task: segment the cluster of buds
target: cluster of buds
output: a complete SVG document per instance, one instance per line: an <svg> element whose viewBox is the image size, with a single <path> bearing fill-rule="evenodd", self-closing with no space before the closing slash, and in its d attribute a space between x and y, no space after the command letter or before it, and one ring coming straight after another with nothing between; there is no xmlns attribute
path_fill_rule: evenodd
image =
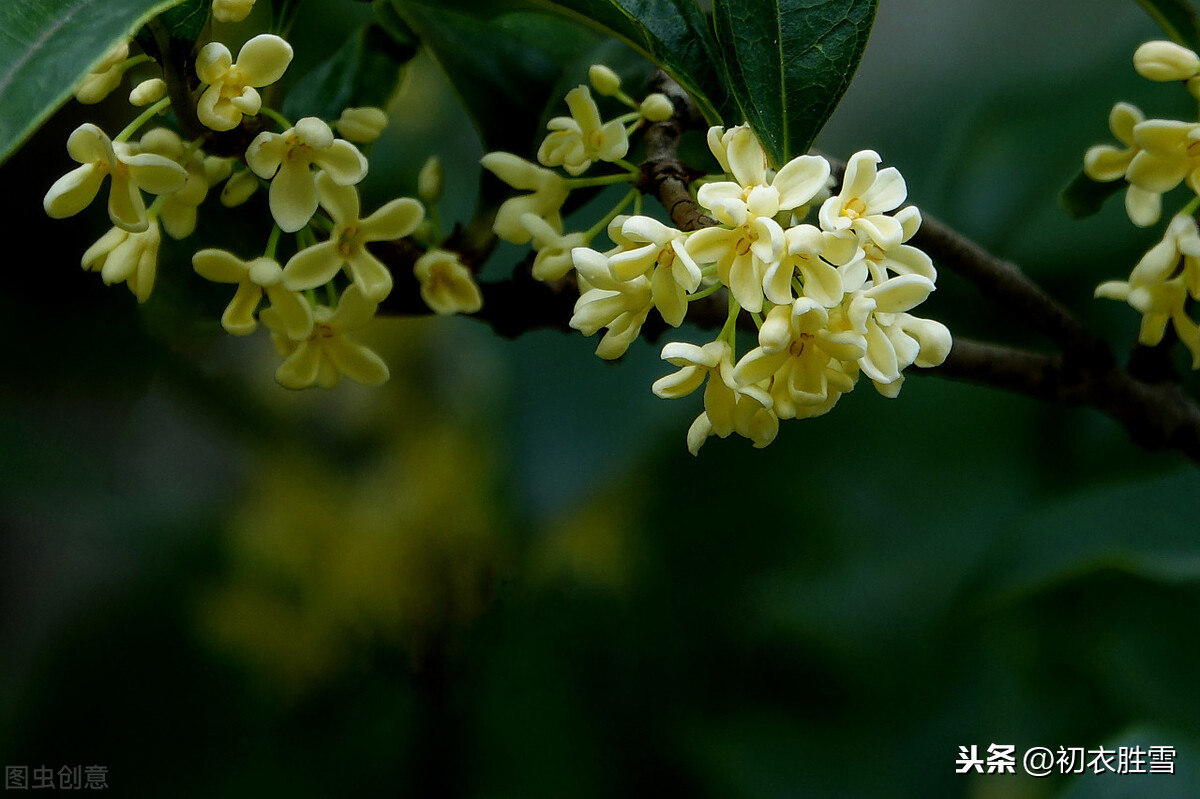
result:
<svg viewBox="0 0 1200 799"><path fill-rule="evenodd" d="M655 382L653 392L663 398L681 398L704 386L704 408L687 433L688 448L695 454L709 437L737 433L763 448L775 438L780 420L825 414L865 373L883 396L896 397L907 366L938 366L950 352L951 336L943 324L908 313L933 292L936 273L929 256L907 243L922 221L916 207L902 207L908 191L896 169L878 169L879 155L866 150L850 158L840 193L832 195L831 165L823 157L803 155L772 171L762 146L748 126L709 129L708 145L724 173L702 181L695 199L718 224L693 231L683 231L648 215L620 213L629 202L640 200L635 191L588 231L565 233L560 209L572 188L636 180L636 172L622 160L628 147L626 122L663 119L672 112L665 98L628 103L636 112L604 124L585 85L567 95L572 116L553 119L535 164L503 152L485 155L483 165L523 194L509 199L498 211L494 231L503 239L535 248L534 278L558 282L573 272L580 294L569 325L589 336L604 331L595 353L606 360L623 356L652 311L673 328L683 324L693 303L724 289L728 301L726 322L714 341L701 345L673 341L663 348L662 357L680 370ZM742 321L757 327L757 346L737 358L737 333ZM628 171L595 178L578 177L596 161L614 163ZM603 252L587 246L605 229L613 246ZM565 178L548 167L561 166L573 177Z"/></svg>
<svg viewBox="0 0 1200 799"><path fill-rule="evenodd" d="M125 282L140 302L148 300L154 287L162 232L177 240L194 233L199 208L218 186L220 203L230 208L249 201L261 185L268 184L267 201L274 224L262 251L239 255L222 249L202 248L191 259L195 273L208 280L237 286L220 320L228 334L247 335L264 323L283 359L274 376L287 388L336 385L343 376L365 384L378 385L390 377L385 361L349 333L369 323L393 286L392 272L366 247L369 243L404 238L417 232L425 218L425 207L416 199L400 197L363 217L357 187L369 171L364 149L387 127L387 116L380 108L348 108L334 122L308 116L293 123L265 105L259 90L279 82L293 58L289 42L271 33L250 37L235 57L223 43L213 40L200 48L194 64L199 87L191 98L196 116L207 132L188 141L165 124L145 130L170 105L161 76L141 82L130 94L131 104L149 106L114 138L92 123L82 124L68 139L67 153L81 165L52 184L43 201L46 212L55 219L75 215L91 204L109 178L108 211L113 227L83 254L83 268L100 272L106 284ZM131 66L153 61L149 55L129 56L129 44L122 44L84 79L76 95L84 102L97 102L116 89ZM237 156L206 154L204 148L211 136L241 127L247 117L279 128L260 131ZM225 22L240 22L249 14L254 0L213 0L212 16ZM290 258L281 257L283 233L293 236ZM421 277L423 288L437 278ZM143 193L156 197L148 206Z"/></svg>
<svg viewBox="0 0 1200 799"><path fill-rule="evenodd" d="M1200 369L1200 328L1187 311L1192 300L1200 299L1200 240L1195 215L1200 206L1200 121L1149 119L1136 107L1121 101L1114 106L1109 117L1110 130L1122 146L1097 145L1085 152L1084 173L1097 182L1126 181L1125 206L1130 220L1140 228L1155 225L1162 215L1162 196L1185 182L1194 196L1172 217L1164 237L1137 264L1126 281L1108 281L1097 287L1095 296L1126 301L1143 316L1138 342L1150 347L1161 343L1169 323L1192 356L1192 369ZM1140 75L1155 82L1182 82L1192 96L1200 100L1200 56L1190 49L1168 41L1150 41L1140 46L1134 53L1134 67Z"/></svg>

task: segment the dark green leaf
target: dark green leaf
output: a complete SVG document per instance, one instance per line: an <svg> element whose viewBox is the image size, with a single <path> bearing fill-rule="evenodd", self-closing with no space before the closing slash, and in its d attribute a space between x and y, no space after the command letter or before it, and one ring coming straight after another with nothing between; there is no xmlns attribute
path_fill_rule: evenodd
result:
<svg viewBox="0 0 1200 799"><path fill-rule="evenodd" d="M1073 218L1082 219L1098 213L1107 199L1127 185L1121 180L1102 182L1094 181L1081 171L1060 193L1060 204Z"/></svg>
<svg viewBox="0 0 1200 799"><path fill-rule="evenodd" d="M567 62L595 45L596 37L584 29L565 20L541 14L515 13L484 19L413 2L398 2L396 6L446 73L475 124L486 150L504 150L529 156L541 134L540 121L547 106L557 98L553 97Z"/></svg>
<svg viewBox="0 0 1200 799"><path fill-rule="evenodd" d="M208 20L212 5L211 0L183 0L180 4L162 14L160 20L169 32L172 39L178 41L194 43L200 36Z"/></svg>
<svg viewBox="0 0 1200 799"><path fill-rule="evenodd" d="M1163 30L1172 41L1195 50L1200 50L1200 22L1195 11L1186 0L1136 0Z"/></svg>
<svg viewBox="0 0 1200 799"><path fill-rule="evenodd" d="M130 36L148 19L178 4L179 0L3 0L0 4L0 162L4 161L59 106L69 97L79 80L118 42Z"/></svg>
<svg viewBox="0 0 1200 799"><path fill-rule="evenodd" d="M732 91L745 119L752 126L776 167L807 151L848 87L866 46L876 8L875 0L714 0L714 24Z"/></svg>
<svg viewBox="0 0 1200 799"><path fill-rule="evenodd" d="M717 46L707 19L693 0L525 0L500 0L494 3L483 0L414 0L419 3L441 7L451 6L465 13L488 16L512 10L537 9L559 14L625 42L671 75L696 101L705 118L712 123L734 121L739 115L720 70Z"/></svg>
<svg viewBox="0 0 1200 799"><path fill-rule="evenodd" d="M295 119L313 115L326 120L334 120L348 107L371 106L384 107L396 91L403 67L416 53L416 41L402 42L378 25L371 23L359 29L331 57L308 73L288 94L283 110L286 116Z"/></svg>

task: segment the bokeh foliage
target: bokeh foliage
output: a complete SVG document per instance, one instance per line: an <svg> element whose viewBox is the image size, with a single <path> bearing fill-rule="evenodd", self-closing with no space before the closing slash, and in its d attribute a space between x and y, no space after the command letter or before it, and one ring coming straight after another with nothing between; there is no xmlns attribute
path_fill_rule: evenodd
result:
<svg viewBox="0 0 1200 799"><path fill-rule="evenodd" d="M618 366L593 358L592 341L545 332L503 342L469 321L391 321L377 338L395 376L384 389L288 394L271 383L272 355L264 337L229 342L200 320L224 299L201 295L185 269L164 267L162 294L143 307L77 269L78 252L102 231L103 219L43 220L38 198L67 162L61 144L81 113L70 105L0 171L0 185L22 187L9 222L44 248L37 265L21 262L0 304L9 327L1 351L11 375L0 391L0 653L0 761L13 765L107 764L113 795L583 797L687 795L698 797L1028 797L1193 796L1200 792L1200 695L1195 686L1200 610L1200 494L1194 469L1174 456L1143 452L1101 416L913 375L896 401L857 391L828 416L790 425L766 451L715 439L694 460L681 439L697 407L654 399L647 385L667 370L652 343L638 344ZM1038 69L1007 74L960 51L961 68L918 73L902 97L888 78L914 54L946 52L945 41L914 39L913 22L940 20L938 3L896 3L882 14L861 80L818 144L836 155L869 145L908 175L913 201L1020 264L1117 341L1131 341L1136 319L1088 300L1093 284L1125 273L1153 235L1132 233L1116 202L1080 223L1063 216L1056 199L1117 99L1147 96L1147 110L1173 102L1132 75L1128 54L1156 29L1126 0L1087 3L1095 14L1055 16L1033 0L972 7L953 35L998 42L1004 62L1034 60ZM428 57L410 62L389 137L376 145L366 192L411 192L425 155L441 154L453 186L446 217L469 216L480 148L467 113ZM1134 741L1178 747L1174 778L1090 776L1074 780L953 775L959 745L1113 746ZM345 41L348 55L376 17L370 6L310 2L297 22L298 75L326 68L301 42ZM1040 344L945 273L930 314L971 335L1002 329L1018 344ZM213 227L236 239L256 223L233 215ZM1025 28L1036 13L1057 54Z"/></svg>

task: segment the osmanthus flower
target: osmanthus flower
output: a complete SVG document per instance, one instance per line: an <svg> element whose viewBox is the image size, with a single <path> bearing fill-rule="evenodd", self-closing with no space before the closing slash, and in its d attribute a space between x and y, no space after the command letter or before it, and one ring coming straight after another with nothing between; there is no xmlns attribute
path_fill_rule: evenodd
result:
<svg viewBox="0 0 1200 799"><path fill-rule="evenodd" d="M876 286L888 280L894 275L920 275L932 282L936 281L936 270L930 257L921 249L902 243L909 240L918 230L922 221L921 214L915 206L905 206L892 217L900 224L902 232L900 242L888 247L884 247L869 239L862 243L862 260L855 264L849 264L842 269L849 290L859 289L868 276Z"/></svg>
<svg viewBox="0 0 1200 799"><path fill-rule="evenodd" d="M864 255L856 240L820 230L813 226L804 224L791 227L784 231L785 254L767 270L764 276L764 294L775 305L790 305L794 298L792 279L798 276L803 290L803 296L811 298L826 308L834 307L840 303L845 290L842 274L835 266L847 266Z"/></svg>
<svg viewBox="0 0 1200 799"><path fill-rule="evenodd" d="M857 360L858 366L874 383L878 391L885 396L894 397L900 390L901 370L914 361L917 355L908 351L909 342L900 338L891 330L897 321L897 315L908 311L923 302L934 289L934 283L923 275L909 274L895 277L848 294L844 301L845 314L852 330L865 336L866 350Z"/></svg>
<svg viewBox="0 0 1200 799"><path fill-rule="evenodd" d="M149 224L140 190L155 194L166 194L180 189L187 180L187 172L181 166L165 156L138 151L126 142L114 143L96 124L84 123L71 133L67 143L68 154L81 165L57 180L48 191L44 199L44 210L52 218L64 218L78 213L92 202L106 177L111 177L108 205L109 215L114 224L130 232L145 231Z"/></svg>
<svg viewBox="0 0 1200 799"><path fill-rule="evenodd" d="M226 250L207 248L194 253L192 260L194 269L201 277L214 282L237 284L237 291L223 313L221 321L225 330L234 335L247 335L257 328L255 313L264 296L268 299L278 321L278 325L291 339L302 340L309 336L313 328L313 310L303 295L286 288L283 283L283 270L276 260L263 256L246 262Z"/></svg>
<svg viewBox="0 0 1200 799"><path fill-rule="evenodd" d="M311 166L318 166L338 186L350 186L361 181L367 172L367 160L354 145L343 139L336 139L328 124L316 117L307 117L298 121L295 126L281 133L262 132L251 142L246 152L246 164L261 178L271 180L269 204L273 217L285 232L295 232L306 226L319 205Z"/></svg>
<svg viewBox="0 0 1200 799"><path fill-rule="evenodd" d="M85 251L80 262L85 270L100 272L106 285L125 282L140 304L145 302L151 294L156 277L158 253L161 241L158 224L151 223L145 230L133 233L118 227L113 227Z"/></svg>
<svg viewBox="0 0 1200 799"><path fill-rule="evenodd" d="M561 231L563 227L561 209L570 191L564 178L550 169L546 169L510 153L502 152L493 152L483 155L481 165L511 187L528 193L507 199L498 209L492 229L499 238L514 244L528 244L533 236L521 221L524 214L531 213L545 220L551 227Z"/></svg>
<svg viewBox="0 0 1200 799"><path fill-rule="evenodd" d="M329 239L299 251L287 262L283 274L284 285L289 289L301 291L327 284L343 267L368 301L380 302L390 293L393 283L391 271L365 247L370 242L396 240L412 234L424 219L424 208L413 198L398 198L387 203L364 219L360 219L360 200L355 186L339 186L329 174L322 172L316 176L316 191L320 203L334 221Z"/></svg>
<svg viewBox="0 0 1200 799"><path fill-rule="evenodd" d="M285 40L273 34L261 34L250 39L242 47L235 62L229 49L221 42L211 42L203 47L197 55L196 66L197 77L207 86L198 100L197 115L202 123L213 130L222 131L232 130L241 122L243 115L255 115L260 111L262 101L257 89L273 84L282 77L293 57L293 50Z"/></svg>
<svg viewBox="0 0 1200 799"><path fill-rule="evenodd" d="M730 214L735 206L738 214L747 213L752 216L776 217L780 211L790 211L807 204L825 187L831 171L829 163L819 156L802 155L794 158L772 175L768 172L765 153L757 138L748 126L740 126L722 134L720 139L727 169L735 180L705 183L698 191L698 202L704 207L715 211L720 205Z"/></svg>
<svg viewBox="0 0 1200 799"><path fill-rule="evenodd" d="M659 379L652 386L652 391L663 399L676 399L689 395L704 384L704 410L693 423L687 434L688 449L694 456L709 436L715 435L724 438L735 432L751 440L757 448L766 447L778 433L778 417L772 412L772 400L762 385L740 386L735 382L731 347L726 341L718 340L701 346L680 342L672 342L664 346L660 357L680 369L676 372Z"/></svg>
<svg viewBox="0 0 1200 799"><path fill-rule="evenodd" d="M427 306L439 314L446 315L475 313L481 309L483 302L482 294L471 272L462 262L457 253L434 248L425 253L414 263L414 273L420 284L420 293Z"/></svg>
<svg viewBox="0 0 1200 799"><path fill-rule="evenodd" d="M241 22L249 16L255 4L255 0L212 0L212 15L214 19L223 22Z"/></svg>
<svg viewBox="0 0 1200 799"><path fill-rule="evenodd" d="M609 267L613 276L619 281L631 280L648 274L653 302L666 323L676 328L683 322L688 306L687 294L697 291L702 281L702 271L686 248L688 234L646 216L631 216L623 219L620 225L621 236L618 249L608 254Z"/></svg>
<svg viewBox="0 0 1200 799"><path fill-rule="evenodd" d="M1189 297L1200 298L1200 239L1195 220L1189 216L1179 215L1173 218L1163 239L1146 253L1132 271L1128 281L1108 281L1097 287L1095 296L1126 301L1143 316L1138 341L1145 346L1154 346L1161 342L1168 323L1172 324L1178 336L1193 356L1192 369L1200 369L1200 329L1187 313L1186 305Z"/></svg>
<svg viewBox="0 0 1200 799"><path fill-rule="evenodd" d="M211 186L227 178L232 170L232 160L228 158L208 157L197 147L189 147L177 133L166 128L156 128L143 135L138 145L141 151L155 153L171 159L185 168L187 173L187 180L181 188L165 197L159 209L158 215L165 231L176 240L184 238L193 232L196 224L198 207L205 199Z"/></svg>
<svg viewBox="0 0 1200 799"><path fill-rule="evenodd" d="M751 215L747 209L736 204L726 206L719 204L712 211L721 225L695 231L687 239L686 250L695 262L702 265L716 264L720 281L728 287L741 307L752 313L759 313L763 306L765 276L778 264L785 252L786 242L783 229L772 217Z"/></svg>
<svg viewBox="0 0 1200 799"><path fill-rule="evenodd" d="M1146 79L1162 82L1175 81L1187 81L1200 75L1200 58L1195 51L1173 42L1160 40L1147 42L1138 47L1133 56L1135 70Z"/></svg>
<svg viewBox="0 0 1200 799"><path fill-rule="evenodd" d="M571 113L569 117L553 117L546 126L552 132L542 141L537 154L538 161L546 167L560 166L572 176L579 176L596 160L613 162L626 157L629 144L624 125L618 120L603 123L597 106L587 86L581 85L567 92L566 101Z"/></svg>
<svg viewBox="0 0 1200 799"><path fill-rule="evenodd" d="M832 315L822 304L809 297L800 297L791 304L774 306L767 314L759 331L759 346L745 355L734 368L733 380L736 385L745 386L769 382L774 413L781 419L817 416L831 409L843 393L849 392L854 386L858 371L856 363L867 351L866 335L852 329L838 308Z"/></svg>
<svg viewBox="0 0 1200 799"><path fill-rule="evenodd" d="M1136 106L1118 101L1109 114L1109 127L1114 136L1124 147L1118 147L1108 144L1094 146L1085 151L1083 172L1091 179L1100 182L1109 182L1125 178L1126 173L1134 158L1141 149L1136 140L1134 132L1137 126L1146 120L1143 114ZM1157 223L1161 213L1161 193L1149 191L1131 184L1126 189L1125 206L1130 220L1139 227L1147 227Z"/></svg>
<svg viewBox="0 0 1200 799"><path fill-rule="evenodd" d="M1141 149L1134 154L1126 171L1125 176L1129 183L1146 192L1160 195L1173 189L1185 180L1194 192L1200 193L1200 124L1174 120L1162 120L1154 119L1138 123L1133 130L1134 141Z"/></svg>
<svg viewBox="0 0 1200 799"><path fill-rule="evenodd" d="M124 63L129 57L129 41L122 41L109 50L99 63L94 66L84 78L74 93L76 100L83 104L95 104L100 102L119 86L125 71Z"/></svg>
<svg viewBox="0 0 1200 799"><path fill-rule="evenodd" d="M877 171L877 164L882 160L875 151L866 150L854 154L848 161L842 187L839 193L826 200L818 211L821 228L831 232L851 230L887 250L903 240L903 230L900 222L887 214L900 206L907 197L907 189L903 178L893 166Z"/></svg>
<svg viewBox="0 0 1200 799"><path fill-rule="evenodd" d="M275 373L275 380L286 388L298 390L315 386L331 388L339 384L343 376L365 385L381 385L389 379L390 374L386 363L371 349L352 338L348 333L362 328L374 318L378 304L366 299L356 285L351 285L340 297L335 308L320 305L315 309L311 334L299 339L290 335L289 322L276 306L264 309L260 315L263 322L271 332L273 344L284 360Z"/></svg>
<svg viewBox="0 0 1200 799"><path fill-rule="evenodd" d="M369 106L363 107L353 107L344 109L338 119L333 125L341 137L352 142L365 144L373 142L379 138L387 127L388 119L386 112L381 108Z"/></svg>
<svg viewBox="0 0 1200 799"><path fill-rule="evenodd" d="M596 348L596 354L603 359L614 359L622 356L637 336L653 305L651 283L644 275L628 280L618 280L612 275L607 256L588 248L577 248L571 252L575 267L587 288L576 303L569 326L580 331L587 336L593 335L603 328L608 329Z"/></svg>
<svg viewBox="0 0 1200 799"><path fill-rule="evenodd" d="M531 234L531 248L537 252L532 268L532 276L537 280L544 282L560 280L573 269L572 249L588 245L588 237L582 232L565 234L549 222L533 213L527 213L521 216L521 225Z"/></svg>

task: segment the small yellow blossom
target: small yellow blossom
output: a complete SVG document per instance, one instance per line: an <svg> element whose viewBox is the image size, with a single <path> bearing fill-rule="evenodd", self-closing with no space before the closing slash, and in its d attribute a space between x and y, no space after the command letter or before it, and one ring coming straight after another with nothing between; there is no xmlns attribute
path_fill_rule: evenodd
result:
<svg viewBox="0 0 1200 799"><path fill-rule="evenodd" d="M232 167L231 159L226 158L206 157L198 147L186 145L178 134L166 128L156 128L143 135L139 143L140 151L154 153L169 158L185 168L188 176L184 185L178 190L165 197L159 209L159 217L165 231L174 239L183 239L194 231L197 219L197 209L207 196L210 186L228 177Z"/></svg>
<svg viewBox="0 0 1200 799"><path fill-rule="evenodd" d="M247 335L257 328L255 312L264 296L268 299L282 329L291 338L297 340L307 339L313 329L313 312L309 304L301 294L287 289L283 284L283 269L273 258L260 257L247 262L224 250L210 248L201 250L193 255L192 262L196 273L210 281L237 284L236 293L224 311L221 321L225 330L234 335Z"/></svg>
<svg viewBox="0 0 1200 799"><path fill-rule="evenodd" d="M551 170L540 167L513 154L502 152L493 152L482 156L481 165L513 188L531 193L509 198L498 209L492 229L499 238L514 244L528 244L531 239L531 232L520 222L525 213L531 213L543 219L557 230L562 230L561 208L570 191L564 179Z"/></svg>
<svg viewBox="0 0 1200 799"><path fill-rule="evenodd" d="M822 229L832 232L851 230L886 249L899 244L903 238L903 229L899 221L885 214L898 208L906 200L907 190L903 177L894 167L876 171L876 165L882 160L876 152L868 150L855 153L848 161L841 191L824 202L818 212Z"/></svg>
<svg viewBox="0 0 1200 799"><path fill-rule="evenodd" d="M1173 189L1185 180L1194 192L1200 193L1200 124L1174 120L1161 120L1153 119L1136 124L1133 130L1134 141L1140 149L1133 155L1125 175L1130 184L1148 192L1161 195Z"/></svg>
<svg viewBox="0 0 1200 799"><path fill-rule="evenodd" d="M246 202L259 187L259 179L251 169L241 169L232 175L223 187L220 197L220 202L227 207L236 207Z"/></svg>
<svg viewBox="0 0 1200 799"><path fill-rule="evenodd" d="M537 252L531 271L534 279L544 282L560 280L568 274L574 266L571 253L574 248L587 246L587 237L581 232L566 234L535 214L526 212L521 219L521 223L531 235L531 248Z"/></svg>
<svg viewBox="0 0 1200 799"><path fill-rule="evenodd" d="M261 312L261 319L271 332L274 345L284 360L275 373L275 380L286 388L298 390L315 386L331 388L339 384L343 376L365 385L381 385L390 378L388 366L374 351L353 339L347 332L362 328L374 318L378 305L365 299L356 285L351 285L341 296L336 307L318 306L314 313L312 331L307 337L299 340L290 335L288 321L275 305Z"/></svg>
<svg viewBox="0 0 1200 799"><path fill-rule="evenodd" d="M599 112L587 86L581 85L567 93L566 100L571 112L570 117L555 117L548 122L547 127L551 132L543 141L537 153L538 161L546 167L560 166L572 176L581 175L595 160L616 161L627 155L629 143L624 126L618 119L603 124Z"/></svg>
<svg viewBox="0 0 1200 799"><path fill-rule="evenodd" d="M614 359L622 356L639 333L653 305L653 296L650 281L644 275L628 280L617 280L612 274L608 259L604 254L582 247L572 250L573 263L587 288L576 303L569 326L580 331L586 336L594 335L602 328L608 329L596 348L596 354L603 359Z"/></svg>
<svg viewBox="0 0 1200 799"><path fill-rule="evenodd" d="M98 64L94 66L75 91L75 99L82 104L97 104L109 95L120 83L125 71L124 63L129 57L129 41L122 41L113 47Z"/></svg>
<svg viewBox="0 0 1200 799"><path fill-rule="evenodd" d="M1143 345L1154 346L1161 342L1168 323L1172 324L1180 340L1193 356L1192 369L1200 369L1200 328L1187 313L1188 298L1200 299L1200 232L1191 216L1179 215L1173 218L1163 239L1146 253L1132 271L1128 281L1110 281L1102 284L1094 291L1097 297L1126 301L1143 316L1138 340Z"/></svg>
<svg viewBox="0 0 1200 799"><path fill-rule="evenodd" d="M629 280L641 275L649 275L653 303L666 323L676 328L683 322L688 306L687 294L697 291L702 281L701 269L689 253L686 246L688 234L645 216L630 216L622 222L621 231L629 246L608 255L610 269L617 280Z"/></svg>
<svg viewBox="0 0 1200 799"><path fill-rule="evenodd" d="M714 212L724 226L710 227L696 231L688 237L686 250L697 264L717 264L720 281L728 287L741 307L754 314L762 310L764 298L764 282L767 274L776 268L785 253L786 241L783 229L772 217L751 215L745 207L733 204L728 206L717 206Z"/></svg>
<svg viewBox="0 0 1200 799"><path fill-rule="evenodd" d="M316 179L316 189L320 203L329 213L334 225L329 239L300 251L289 260L283 272L284 285L291 290L304 290L317 287L331 281L340 269L345 268L366 299L378 303L389 294L393 285L392 273L365 246L370 242L396 240L412 234L424 219L424 210L419 202L410 198L398 198L386 204L364 219L359 219L360 203L357 190L352 186L338 186L327 173L319 173Z"/></svg>
<svg viewBox="0 0 1200 799"><path fill-rule="evenodd" d="M81 263L85 270L100 272L106 285L125 282L140 304L150 297L156 276L158 252L161 240L158 225L151 223L144 231L133 233L119 227L113 227L83 253Z"/></svg>
<svg viewBox="0 0 1200 799"><path fill-rule="evenodd" d="M614 96L620 92L621 79L612 69L602 64L594 64L589 67L589 81L598 94L602 96Z"/></svg>
<svg viewBox="0 0 1200 799"><path fill-rule="evenodd" d="M343 139L336 139L329 125L316 117L307 117L298 121L295 126L281 133L264 132L255 137L246 151L246 164L261 178L270 179L269 204L273 217L285 232L297 232L309 222L318 205L314 175L310 167L315 165L325 172L333 183L340 186L350 186L362 180L367 171L367 160L354 145Z"/></svg>
<svg viewBox="0 0 1200 799"><path fill-rule="evenodd" d="M448 315L460 313L469 314L479 311L483 303L482 294L470 271L461 261L456 253L439 249L431 249L421 256L414 265L414 273L420 284L421 295L427 306L439 314Z"/></svg>
<svg viewBox="0 0 1200 799"><path fill-rule="evenodd" d="M661 93L652 93L645 98L639 107L639 113L649 122L662 122L671 118L675 112L674 106L666 95Z"/></svg>
<svg viewBox="0 0 1200 799"><path fill-rule="evenodd" d="M249 16L255 4L255 0L212 0L212 17L221 22L241 22Z"/></svg>
<svg viewBox="0 0 1200 799"><path fill-rule="evenodd" d="M341 137L351 142L365 144L373 142L378 139L386 128L388 123L388 116L382 109L375 107L356 107L344 109L333 126Z"/></svg>
<svg viewBox="0 0 1200 799"><path fill-rule="evenodd" d="M166 82L160 78L153 78L142 81L131 90L128 100L131 104L138 107L147 106L163 98L166 93Z"/></svg>
<svg viewBox="0 0 1200 799"><path fill-rule="evenodd" d="M1161 82L1174 81L1186 81L1197 76L1200 71L1200 57L1192 50L1170 41L1150 41L1139 46L1135 52L1133 58L1135 69L1139 74L1148 79Z"/></svg>
<svg viewBox="0 0 1200 799"><path fill-rule="evenodd" d="M1136 140L1134 132L1137 126L1146 121L1143 113L1136 107L1127 103L1117 102L1109 114L1109 127L1115 138L1126 147L1121 148L1111 145L1097 145L1089 148L1084 157L1084 173L1094 181L1107 182L1124 178L1134 158L1141 149ZM1139 227L1147 227L1156 224L1161 214L1161 193L1147 190L1131 183L1126 190L1125 207L1130 220Z"/></svg>
<svg viewBox="0 0 1200 799"><path fill-rule="evenodd" d="M57 180L48 191L44 199L44 210L52 218L64 218L78 213L90 204L99 191L105 177L111 176L108 206L109 215L114 224L130 232L145 231L149 224L140 189L155 194L170 193L181 188L187 180L187 172L175 162L161 155L139 152L126 142L113 143L101 129L89 122L77 127L68 139L67 148L71 157L81 165Z"/></svg>
<svg viewBox="0 0 1200 799"><path fill-rule="evenodd" d="M242 46L235 63L228 48L219 42L211 42L203 47L197 56L196 69L199 79L207 85L198 102L197 113L201 122L209 128L219 131L232 130L241 122L243 115L256 115L261 107L261 97L256 90L276 82L282 77L293 57L293 50L285 40L272 34L261 34L250 39Z"/></svg>

